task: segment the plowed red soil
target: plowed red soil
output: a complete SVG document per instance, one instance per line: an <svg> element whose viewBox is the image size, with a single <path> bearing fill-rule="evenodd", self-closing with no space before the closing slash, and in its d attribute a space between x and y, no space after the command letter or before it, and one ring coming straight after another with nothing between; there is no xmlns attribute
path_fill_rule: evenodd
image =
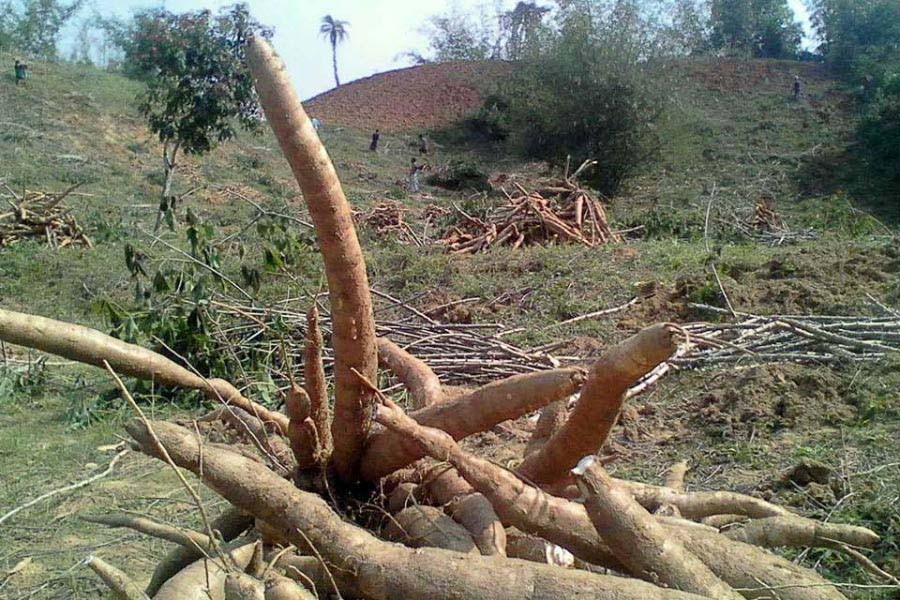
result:
<svg viewBox="0 0 900 600"><path fill-rule="evenodd" d="M351 82L317 96L304 103L310 115L318 118L328 125L339 125L371 130L378 129L391 132L439 128L456 122L476 110L481 104L484 92L492 81L508 72L511 65L503 62L453 62L422 65L378 74Z"/></svg>

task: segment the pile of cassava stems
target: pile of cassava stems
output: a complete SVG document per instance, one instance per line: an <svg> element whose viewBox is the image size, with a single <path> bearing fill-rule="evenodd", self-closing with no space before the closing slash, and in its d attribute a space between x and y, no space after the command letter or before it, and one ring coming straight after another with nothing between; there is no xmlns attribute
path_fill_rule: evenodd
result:
<svg viewBox="0 0 900 600"><path fill-rule="evenodd" d="M334 358L333 411L324 378L314 310L311 314L302 381L286 396L285 413L262 407L222 379L209 380L155 353L76 325L0 310L0 339L107 368L110 372L203 391L222 406L198 421L224 420L257 449L204 440L204 423L179 424L139 418L126 426L136 449L193 473L234 507L215 519L203 512L204 531L188 531L128 515L102 515L92 520L135 529L178 544L159 564L146 591L120 570L95 557L88 562L119 598L197 598L258 599L326 597L393 599L535 599L842 598L837 586L769 550L778 547L818 546L844 551L879 572L858 550L878 544L878 535L862 527L813 521L755 497L724 491L687 491L684 487L685 464L674 465L663 486L611 478L593 458L614 425L628 387L676 352L679 328L663 324L651 326L608 350L589 371L560 369L516 376L472 390L445 389L425 363L377 338L365 265L346 200L329 159L304 112L283 65L266 42L254 38L246 48L255 84L267 117L296 176L314 222L327 273L332 311ZM539 409L544 411L522 462L512 471L460 448L458 440ZM404 382L413 400L408 414L375 387L379 362ZM354 517L356 507L381 491L388 526ZM574 555L568 567L545 562L561 548ZM577 392L581 396L567 415L566 399Z"/></svg>
<svg viewBox="0 0 900 600"><path fill-rule="evenodd" d="M57 194L33 191L29 191L19 194L3 183L2 187L6 193L0 195L0 247L6 247L30 239L44 241L53 248L61 248L78 245L90 248L92 244L67 207L63 203L67 196L76 189L77 185Z"/></svg>
<svg viewBox="0 0 900 600"><path fill-rule="evenodd" d="M441 241L452 252L461 254L482 252L497 246L509 246L516 249L526 245L557 243L579 243L590 247L622 241L621 234L612 230L607 220L602 203L594 196L578 186L574 175L539 190L530 192L518 183L514 183L515 194L506 193L508 204L492 211L485 219L478 218L467 213L459 207L455 207L458 217L457 221L446 230Z"/></svg>
<svg viewBox="0 0 900 600"><path fill-rule="evenodd" d="M357 223L371 229L379 235L388 235L405 242L421 247L426 245L423 240L404 219L409 210L400 203L395 201L382 201L375 204L370 210L357 212L354 216Z"/></svg>

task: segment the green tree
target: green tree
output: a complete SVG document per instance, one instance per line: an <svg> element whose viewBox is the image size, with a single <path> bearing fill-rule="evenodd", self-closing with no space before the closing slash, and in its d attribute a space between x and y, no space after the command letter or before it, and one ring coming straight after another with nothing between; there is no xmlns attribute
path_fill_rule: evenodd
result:
<svg viewBox="0 0 900 600"><path fill-rule="evenodd" d="M604 194L613 195L624 181L652 157L659 146L656 126L665 109L663 79L659 70L653 66L659 49L654 28L635 1L621 0L604 3L571 1L559 12L544 49L538 55L526 57L502 89L499 99L492 96L493 109L504 113L499 121L509 126L509 143L526 156L547 160L559 166L570 156L576 164L587 159L597 160L598 166L587 174L587 179Z"/></svg>
<svg viewBox="0 0 900 600"><path fill-rule="evenodd" d="M422 31L429 40L430 59L416 53L409 53L417 62L421 63L430 61L443 62L466 60L487 60L499 57L501 52L499 34L483 6L478 9L478 20L461 10L458 4L453 3L447 12L430 17Z"/></svg>
<svg viewBox="0 0 900 600"><path fill-rule="evenodd" d="M501 34L505 37L505 58L509 60L518 60L529 54L540 50L541 41L545 36L546 30L543 18L551 11L549 7L540 6L535 2L529 2L519 1L514 9L501 14L500 19Z"/></svg>
<svg viewBox="0 0 900 600"><path fill-rule="evenodd" d="M9 0L0 5L0 47L14 48L20 51L52 60L58 57L58 45L61 29L74 17L84 4L84 0L73 0L68 4L55 0Z"/></svg>
<svg viewBox="0 0 900 600"><path fill-rule="evenodd" d="M124 66L127 73L146 82L146 90L139 99L139 110L147 119L150 128L162 141L165 176L157 228L161 217L171 217L176 198L171 192L179 153L200 155L211 151L215 145L235 136L237 125L254 132L259 127L261 112L245 59L246 43L251 35L271 36L271 32L251 18L246 3L223 8L216 16L207 10L177 14L161 9L152 9L135 14L130 36L124 44Z"/></svg>
<svg viewBox="0 0 900 600"><path fill-rule="evenodd" d="M889 181L895 186L900 187L900 71L887 76L868 108L860 126L859 134L872 171Z"/></svg>
<svg viewBox="0 0 900 600"><path fill-rule="evenodd" d="M845 77L863 78L868 75L879 79L885 74L893 72L900 64L900 3L896 0L808 0L813 25L819 41L819 51L830 65Z"/></svg>
<svg viewBox="0 0 900 600"><path fill-rule="evenodd" d="M711 42L714 48L736 51L762 58L791 58L797 56L802 38L802 28L794 19L794 14L786 0L712 0L710 7L712 29Z"/></svg>
<svg viewBox="0 0 900 600"><path fill-rule="evenodd" d="M346 40L349 35L347 30L349 23L348 21L334 19L331 15L327 15L322 19L319 31L322 36L329 41L332 49L333 69L336 87L340 86L337 63L337 45Z"/></svg>

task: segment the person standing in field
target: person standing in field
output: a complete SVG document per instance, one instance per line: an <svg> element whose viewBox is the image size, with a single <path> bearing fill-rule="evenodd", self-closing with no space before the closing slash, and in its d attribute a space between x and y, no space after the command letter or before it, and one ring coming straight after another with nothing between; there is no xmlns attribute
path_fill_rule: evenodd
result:
<svg viewBox="0 0 900 600"><path fill-rule="evenodd" d="M14 68L16 85L25 85L27 77L27 70L28 68L26 64L17 59L16 58Z"/></svg>
<svg viewBox="0 0 900 600"><path fill-rule="evenodd" d="M421 155L428 155L429 151L429 147L428 142L423 134L419 134L419 151Z"/></svg>
<svg viewBox="0 0 900 600"><path fill-rule="evenodd" d="M380 139L380 130L376 129L372 136L371 142L369 147L370 151L375 152L377 151L378 144Z"/></svg>
<svg viewBox="0 0 900 600"><path fill-rule="evenodd" d="M424 169L424 165L417 164L417 160L414 156L411 160L411 165L408 174L408 189L410 193L420 193L420 187L418 178L420 172Z"/></svg>
<svg viewBox="0 0 900 600"><path fill-rule="evenodd" d="M800 100L802 93L802 83L799 76L795 76L793 84L793 97L795 101Z"/></svg>

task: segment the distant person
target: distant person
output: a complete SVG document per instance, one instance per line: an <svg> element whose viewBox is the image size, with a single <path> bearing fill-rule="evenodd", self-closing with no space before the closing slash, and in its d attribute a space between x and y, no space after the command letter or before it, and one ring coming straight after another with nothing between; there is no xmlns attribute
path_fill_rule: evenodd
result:
<svg viewBox="0 0 900 600"><path fill-rule="evenodd" d="M420 187L418 178L420 172L424 169L424 165L417 163L417 160L414 156L411 160L411 164L408 176L408 189L410 193L420 193Z"/></svg>
<svg viewBox="0 0 900 600"><path fill-rule="evenodd" d="M28 68L26 64L17 59L15 62L14 71L15 69L15 77L16 85L25 85L27 77L27 72Z"/></svg>
<svg viewBox="0 0 900 600"><path fill-rule="evenodd" d="M429 146L428 141L423 134L419 134L418 138L419 142L419 151L421 155L428 155L429 151Z"/></svg>
<svg viewBox="0 0 900 600"><path fill-rule="evenodd" d="M377 151L378 144L380 139L380 130L376 129L372 135L371 142L369 147L370 151L375 152Z"/></svg>
<svg viewBox="0 0 900 600"><path fill-rule="evenodd" d="M802 83L799 77L795 75L793 85L793 97L795 101L800 100L802 93Z"/></svg>
<svg viewBox="0 0 900 600"><path fill-rule="evenodd" d="M321 122L318 118L314 117L311 118L311 123L317 133L320 131L321 126Z"/></svg>

